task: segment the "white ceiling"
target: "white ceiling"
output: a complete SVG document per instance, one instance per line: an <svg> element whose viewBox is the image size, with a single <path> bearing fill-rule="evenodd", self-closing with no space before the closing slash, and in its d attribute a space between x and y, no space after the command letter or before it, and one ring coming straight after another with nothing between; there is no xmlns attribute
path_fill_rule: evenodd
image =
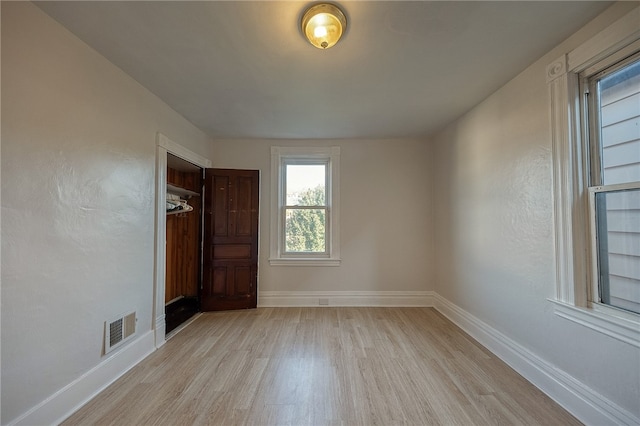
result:
<svg viewBox="0 0 640 426"><path fill-rule="evenodd" d="M341 2L348 19L348 29L340 43L326 52L315 48L302 37L298 22L308 1L219 1L177 2L47 1L37 5L213 138L395 138L427 136L463 114L606 8L610 2L578 1L489 2L419 1L345 1Z"/></svg>

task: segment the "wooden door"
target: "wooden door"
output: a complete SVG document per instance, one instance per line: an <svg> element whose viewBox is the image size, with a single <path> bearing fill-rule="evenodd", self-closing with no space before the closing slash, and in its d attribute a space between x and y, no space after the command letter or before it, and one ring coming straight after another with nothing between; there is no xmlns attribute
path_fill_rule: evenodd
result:
<svg viewBox="0 0 640 426"><path fill-rule="evenodd" d="M204 223L203 278L201 296L201 311L244 309L255 308L257 304L258 222L259 184L259 171L220 169L206 169L204 189Z"/></svg>

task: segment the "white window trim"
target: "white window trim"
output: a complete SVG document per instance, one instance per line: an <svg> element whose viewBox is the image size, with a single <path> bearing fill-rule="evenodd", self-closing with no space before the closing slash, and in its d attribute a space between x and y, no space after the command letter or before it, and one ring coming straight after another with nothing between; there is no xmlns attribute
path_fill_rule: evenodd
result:
<svg viewBox="0 0 640 426"><path fill-rule="evenodd" d="M270 252L269 263L273 266L339 266L341 262L340 253L339 205L340 201L340 147L283 147L271 146L271 197L270 244ZM285 158L329 159L330 185L327 202L329 215L328 256L317 257L297 255L285 255L282 250L283 244L282 237L284 223L282 219L280 200L283 199L282 193L283 189L282 164Z"/></svg>
<svg viewBox="0 0 640 426"><path fill-rule="evenodd" d="M557 315L640 348L640 316L589 301L589 293L591 289L591 241L588 205L588 194L587 187L588 165L583 151L587 148L583 141L586 130L582 128L579 82L579 74L600 61L640 40L640 7L637 7L589 40L569 53L563 55L547 67L547 81L550 93L553 170L555 251L556 265L556 297L552 301Z"/></svg>

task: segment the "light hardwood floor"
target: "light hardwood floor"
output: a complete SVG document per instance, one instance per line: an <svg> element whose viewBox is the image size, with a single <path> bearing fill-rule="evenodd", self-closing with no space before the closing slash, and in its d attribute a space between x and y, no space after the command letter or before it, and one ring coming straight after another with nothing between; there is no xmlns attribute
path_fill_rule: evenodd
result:
<svg viewBox="0 0 640 426"><path fill-rule="evenodd" d="M67 420L63 425L206 425L580 425L578 421L514 371L432 308L329 308L260 308L256 310L204 314Z"/></svg>

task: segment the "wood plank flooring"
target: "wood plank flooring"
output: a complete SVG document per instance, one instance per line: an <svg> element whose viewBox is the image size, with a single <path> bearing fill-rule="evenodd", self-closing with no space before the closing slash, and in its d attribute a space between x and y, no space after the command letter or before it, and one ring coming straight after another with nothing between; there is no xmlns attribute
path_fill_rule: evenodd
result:
<svg viewBox="0 0 640 426"><path fill-rule="evenodd" d="M64 425L423 425L580 425L578 421L514 371L432 308L328 308L272 308L203 314L154 353L65 421Z"/></svg>

